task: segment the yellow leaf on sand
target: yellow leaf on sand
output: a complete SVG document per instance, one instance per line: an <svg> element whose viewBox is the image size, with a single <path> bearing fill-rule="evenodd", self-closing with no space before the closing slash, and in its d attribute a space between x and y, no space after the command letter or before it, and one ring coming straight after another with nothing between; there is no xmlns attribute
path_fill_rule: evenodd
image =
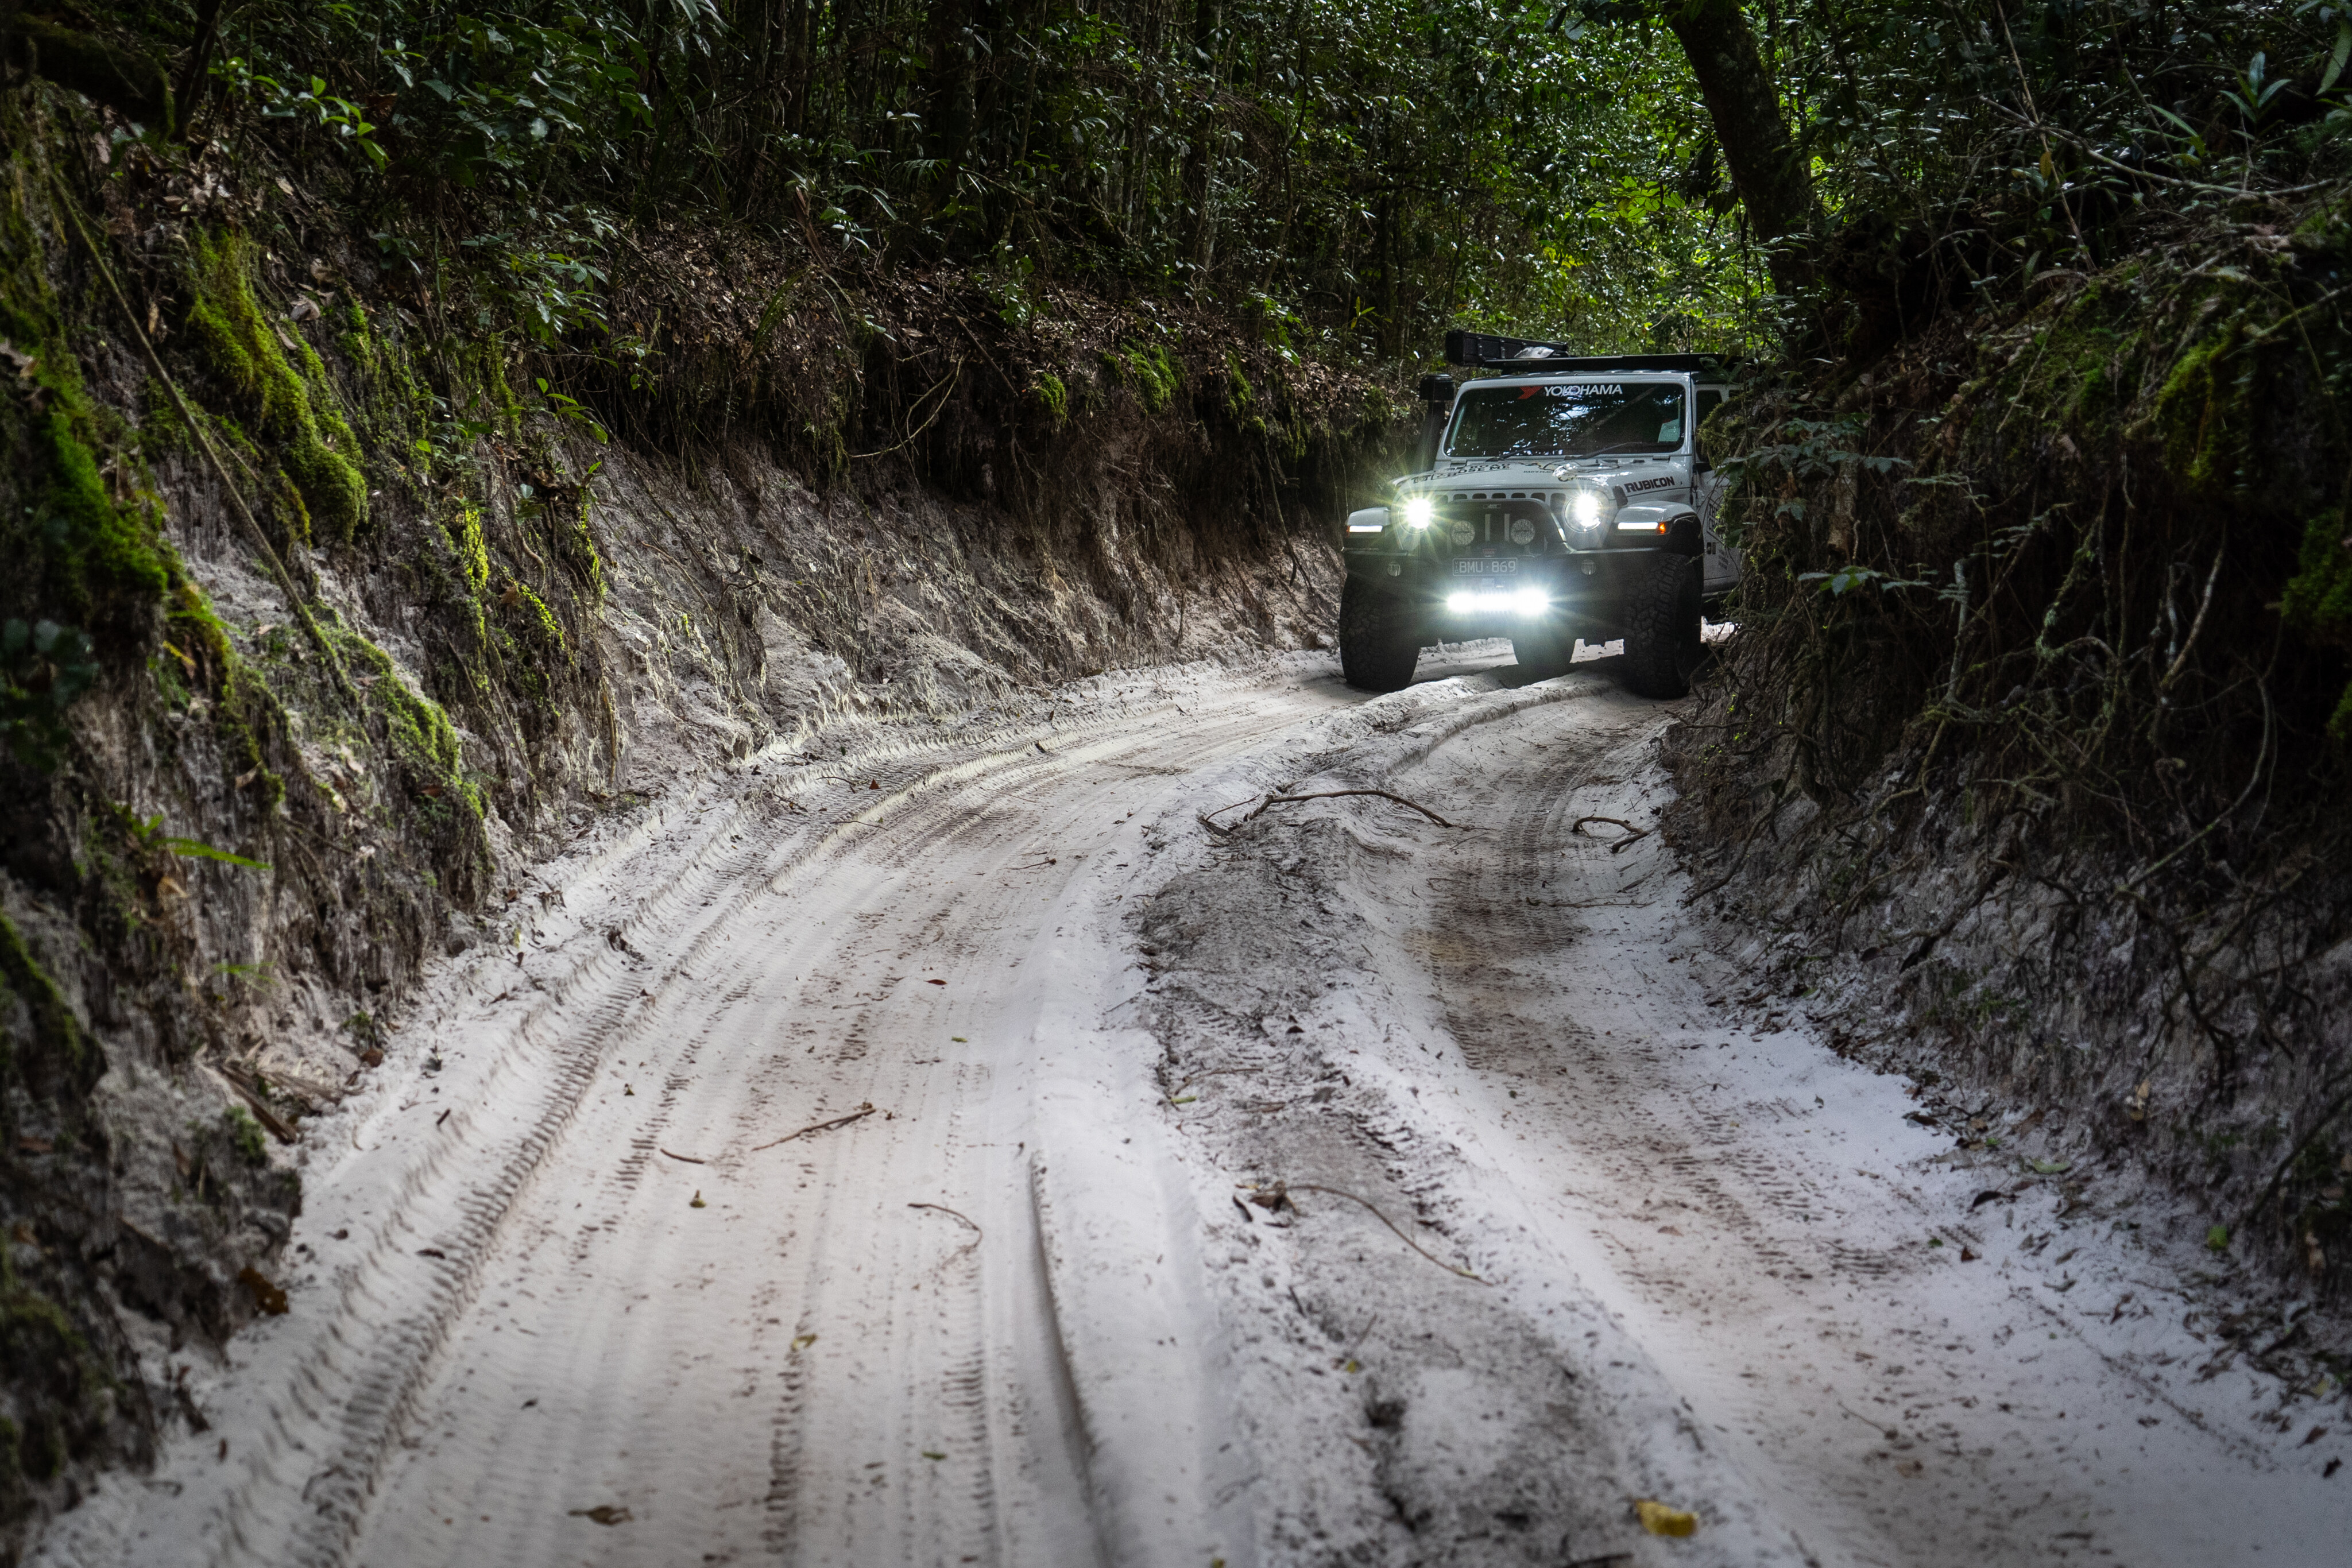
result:
<svg viewBox="0 0 2352 1568"><path fill-rule="evenodd" d="M1636 1500L1634 1505L1641 1522L1650 1533L1662 1536L1686 1537L1695 1535L1698 1522L1695 1513L1672 1508L1652 1500Z"/></svg>

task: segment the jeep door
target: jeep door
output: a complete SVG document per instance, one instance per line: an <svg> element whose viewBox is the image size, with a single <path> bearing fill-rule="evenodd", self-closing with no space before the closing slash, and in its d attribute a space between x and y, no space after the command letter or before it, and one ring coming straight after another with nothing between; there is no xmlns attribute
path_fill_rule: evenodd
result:
<svg viewBox="0 0 2352 1568"><path fill-rule="evenodd" d="M1718 473L1711 468L1694 476L1693 501L1701 517L1704 544L1703 591L1710 596L1728 591L1740 580L1741 553L1721 541L1716 523L1726 484ZM1694 421L1694 450L1698 463L1706 463L1711 455L1706 451L1702 431L1706 417L1726 399L1727 389L1721 386L1696 387L1696 402Z"/></svg>

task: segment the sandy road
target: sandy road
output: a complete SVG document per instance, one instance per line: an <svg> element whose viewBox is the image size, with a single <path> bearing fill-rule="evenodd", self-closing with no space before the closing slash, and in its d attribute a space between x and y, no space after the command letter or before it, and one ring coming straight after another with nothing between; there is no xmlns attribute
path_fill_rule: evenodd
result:
<svg viewBox="0 0 2352 1568"><path fill-rule="evenodd" d="M2246 1425L2227 1382L2165 1385L2163 1327L2082 1329L2032 1298L2050 1201L2029 1192L1989 1217L1967 1207L1980 1182L1902 1119L1900 1084L1851 1070L1806 1036L1742 1037L1707 1007L1707 964L1654 838L1614 850L1593 813L1646 823L1661 798L1645 750L1665 716L1588 673L1524 688L1487 655L1377 701L1346 692L1321 661L1106 681L1041 715L962 732L845 734L832 758L772 756L592 839L549 873L513 948L477 953L439 977L376 1083L310 1135L292 1305L188 1381L212 1427L174 1438L154 1478L115 1484L50 1532L47 1563L1021 1563L2212 1562L2254 1511L2278 1515L2263 1562L2293 1562L2336 1504ZM1362 799L1292 807L1228 836L1201 830L1199 809L1312 781L1394 787L1477 826L1462 834ZM1694 1508L1699 1536L1650 1537L1633 1521L1637 1497ZM2070 1279L2150 1270L2085 1228Z"/></svg>
<svg viewBox="0 0 2352 1568"><path fill-rule="evenodd" d="M965 741L891 736L832 763L772 758L557 868L524 944L443 976L426 1012L401 1034L382 1087L311 1135L290 1312L244 1335L224 1376L195 1378L212 1430L177 1445L158 1476L68 1519L45 1545L49 1561L343 1563L1091 1562L1104 1548L1048 1290L1034 1191L1038 1017L1056 987L1069 910L1118 901L1134 817L1187 791L1186 769L1356 700L1334 681L1256 677L1138 682ZM845 1125L777 1141L872 1106Z"/></svg>

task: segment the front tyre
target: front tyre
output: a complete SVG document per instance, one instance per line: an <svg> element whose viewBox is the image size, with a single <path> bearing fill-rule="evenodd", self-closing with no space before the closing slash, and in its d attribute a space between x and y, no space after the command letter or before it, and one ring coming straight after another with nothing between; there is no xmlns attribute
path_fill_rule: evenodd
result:
<svg viewBox="0 0 2352 1568"><path fill-rule="evenodd" d="M1350 575L1343 585L1338 632L1343 676L1349 685L1363 691L1382 692L1399 690L1410 684L1417 661L1420 643L1417 620L1407 602L1361 579Z"/></svg>
<svg viewBox="0 0 2352 1568"><path fill-rule="evenodd" d="M1705 651L1701 634L1701 567L1697 559L1665 554L1654 559L1635 580L1625 606L1625 683L1635 694L1658 700L1683 697Z"/></svg>

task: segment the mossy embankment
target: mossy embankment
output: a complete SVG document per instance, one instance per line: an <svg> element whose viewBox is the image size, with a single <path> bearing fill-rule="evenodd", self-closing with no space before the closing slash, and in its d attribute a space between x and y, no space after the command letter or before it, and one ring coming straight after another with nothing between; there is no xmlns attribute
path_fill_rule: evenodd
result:
<svg viewBox="0 0 2352 1568"><path fill-rule="evenodd" d="M1672 829L1695 856L1703 903L1759 966L1756 997L1812 1012L1844 1048L1921 1076L1960 1141L1982 1151L2010 1116L2033 1115L2069 1180L2156 1171L2173 1184L2218 1268L2284 1272L2340 1301L2352 1258L2352 832L2341 808L2352 765L2352 530L2345 525L2352 444L2352 322L2343 308L2352 218L2340 205L2250 200L2144 218L2111 264L2046 271L2010 304L1948 313L1885 351L1762 381L1714 437L1739 457L1733 516L1750 565L1735 644L1669 747L1684 792Z"/></svg>
<svg viewBox="0 0 2352 1568"><path fill-rule="evenodd" d="M774 235L677 229L623 235L598 330L533 331L496 275L381 243L382 230L277 176L263 148L239 158L149 142L65 92L29 83L0 98L0 434L8 459L0 476L0 1325L12 1369L0 1414L0 1556L103 1466L139 1459L171 1426L203 1418L166 1371L286 1301L274 1278L295 1209L301 1122L381 1061L380 1039L431 956L520 929L516 873L595 812L623 810L729 758L863 710L948 714L1110 664L1318 640L1338 581L1326 522L1386 468L1402 405L1381 386L1284 353L1215 311L940 267L866 268Z"/></svg>

